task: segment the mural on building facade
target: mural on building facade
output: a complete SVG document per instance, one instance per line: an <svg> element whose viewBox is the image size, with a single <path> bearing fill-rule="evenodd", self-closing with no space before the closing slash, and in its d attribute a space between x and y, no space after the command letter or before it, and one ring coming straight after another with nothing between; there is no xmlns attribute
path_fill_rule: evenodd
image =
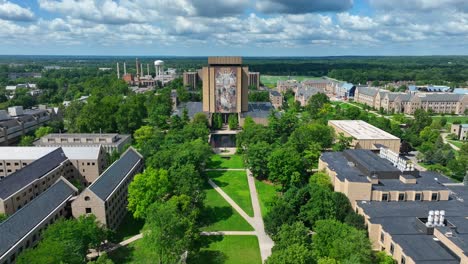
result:
<svg viewBox="0 0 468 264"><path fill-rule="evenodd" d="M236 95L237 83L237 76L235 67L216 67L215 70L215 90L216 98L215 104L216 112L226 113L230 113L237 112L237 99Z"/></svg>

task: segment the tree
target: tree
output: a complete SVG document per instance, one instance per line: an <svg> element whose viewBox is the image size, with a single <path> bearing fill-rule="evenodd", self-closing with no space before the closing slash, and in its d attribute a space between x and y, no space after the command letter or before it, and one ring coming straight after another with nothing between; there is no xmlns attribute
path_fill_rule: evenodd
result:
<svg viewBox="0 0 468 264"><path fill-rule="evenodd" d="M157 202L149 207L143 239L146 245L154 255L154 259L156 263L176 263L180 260L181 256L184 252L192 249L199 232L196 227L194 219L197 213L189 206L190 202L190 198L184 195L180 196L175 196L166 202Z"/></svg>
<svg viewBox="0 0 468 264"><path fill-rule="evenodd" d="M374 263L381 264L392 264L396 263L396 261L384 251L380 251L375 254L375 259Z"/></svg>
<svg viewBox="0 0 468 264"><path fill-rule="evenodd" d="M358 263L371 263L371 256L372 252L370 242L367 237L365 232L359 230L335 220L320 220L316 222L313 230L315 231L313 252L318 258L329 257L341 262L346 260L353 259Z"/></svg>
<svg viewBox="0 0 468 264"><path fill-rule="evenodd" d="M23 252L18 258L17 263L21 264L32 263L63 263L80 264L84 262L88 249L93 248L98 248L107 237L108 231L101 226L96 220L94 215L82 216L77 219L72 219L68 220L62 219L51 225L43 232L41 241L36 248L29 249Z"/></svg>
<svg viewBox="0 0 468 264"><path fill-rule="evenodd" d="M310 198L305 205L300 208L299 218L306 223L311 227L313 227L316 221L324 219L335 219L336 215L336 206L333 193L330 189L326 188L316 185L311 185L309 190Z"/></svg>
<svg viewBox="0 0 468 264"><path fill-rule="evenodd" d="M135 218L145 218L146 216L148 207L155 202L164 198L170 190L170 185L167 170L161 169L157 170L150 167L147 167L144 172L136 175L130 184L128 190L128 208Z"/></svg>
<svg viewBox="0 0 468 264"><path fill-rule="evenodd" d="M202 113L196 113L193 118L192 122L194 123L203 124L206 126L208 126L208 120L206 114Z"/></svg>
<svg viewBox="0 0 468 264"><path fill-rule="evenodd" d="M302 153L310 146L311 142L317 142L323 148L327 148L331 147L333 140L333 129L328 126L316 123L311 123L307 124L304 124L295 129L289 137L288 142L294 146L299 153Z"/></svg>
<svg viewBox="0 0 468 264"><path fill-rule="evenodd" d="M281 250L273 251L265 263L268 264L311 264L315 263L311 250L304 245L297 244L293 244L286 248Z"/></svg>
<svg viewBox="0 0 468 264"><path fill-rule="evenodd" d="M311 233L309 229L301 222L296 222L292 224L286 224L282 225L277 234L273 236L273 240L276 242L272 250L274 251L287 249L290 245L294 244L303 245L307 247L307 248L311 248L312 242Z"/></svg>
<svg viewBox="0 0 468 264"><path fill-rule="evenodd" d="M6 214L0 213L0 223L7 219L8 217Z"/></svg>
<svg viewBox="0 0 468 264"><path fill-rule="evenodd" d="M193 203L201 206L201 205L206 194L202 191L203 181L200 174L192 164L187 164L177 167L171 167L169 170L169 179L173 195L179 196L181 195L185 195L191 198Z"/></svg>
<svg viewBox="0 0 468 264"><path fill-rule="evenodd" d="M264 141L260 141L249 146L245 152L246 165L251 171L256 178L260 179L264 179L268 177L268 155L271 153L272 149L271 145Z"/></svg>
<svg viewBox="0 0 468 264"><path fill-rule="evenodd" d="M311 185L315 185L328 189L332 190L332 184L331 184L329 176L326 173L322 172L316 172L318 173L314 173L309 179L309 184Z"/></svg>
<svg viewBox="0 0 468 264"><path fill-rule="evenodd" d="M35 132L35 137L38 138L42 138L44 136L49 134L53 132L53 128L48 126L41 126L43 127L39 127Z"/></svg>
<svg viewBox="0 0 468 264"><path fill-rule="evenodd" d="M33 146L34 138L33 136L22 136L20 141L18 145L21 146Z"/></svg>
<svg viewBox="0 0 468 264"><path fill-rule="evenodd" d="M296 215L294 210L291 205L282 199L278 199L273 205L271 209L267 214L264 219L265 225L265 230L268 234L273 235L277 233L283 224L292 224L296 219Z"/></svg>
<svg viewBox="0 0 468 264"><path fill-rule="evenodd" d="M114 264L114 263L108 256L106 252L105 252L101 254L96 261L91 261L86 264Z"/></svg>
<svg viewBox="0 0 468 264"><path fill-rule="evenodd" d="M278 148L273 151L268 158L268 162L267 165L269 173L268 180L282 184L283 188L286 188L292 185L303 183L305 179L304 176L304 165L301 157L299 153L293 148L289 146L285 146L284 148Z"/></svg>
<svg viewBox="0 0 468 264"><path fill-rule="evenodd" d="M346 137L341 131L338 136L337 141L334 145L333 148L334 151L343 151L350 148L352 143L353 139L352 137Z"/></svg>
<svg viewBox="0 0 468 264"><path fill-rule="evenodd" d="M237 114L230 114L228 120L229 129L232 130L234 130L238 128L238 118Z"/></svg>
<svg viewBox="0 0 468 264"><path fill-rule="evenodd" d="M323 106L324 104L329 103L330 103L330 101L327 95L323 93L317 93L309 98L307 106L306 105L306 110L314 117Z"/></svg>

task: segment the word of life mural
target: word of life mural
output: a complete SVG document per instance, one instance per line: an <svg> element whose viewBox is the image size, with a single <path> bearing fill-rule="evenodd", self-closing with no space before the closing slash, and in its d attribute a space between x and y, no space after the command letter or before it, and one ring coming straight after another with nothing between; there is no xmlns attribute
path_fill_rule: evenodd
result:
<svg viewBox="0 0 468 264"><path fill-rule="evenodd" d="M215 70L215 85L216 100L215 104L216 112L229 113L237 112L236 110L237 106L236 93L237 86L236 67L217 67Z"/></svg>

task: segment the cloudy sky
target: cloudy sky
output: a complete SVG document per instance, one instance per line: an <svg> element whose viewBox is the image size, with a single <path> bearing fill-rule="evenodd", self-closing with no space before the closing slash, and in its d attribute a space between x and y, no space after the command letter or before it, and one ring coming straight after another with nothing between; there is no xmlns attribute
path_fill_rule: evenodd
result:
<svg viewBox="0 0 468 264"><path fill-rule="evenodd" d="M468 55L468 0L113 0L0 0L0 54L77 55L158 55L199 56L214 55L275 56L386 55Z"/></svg>

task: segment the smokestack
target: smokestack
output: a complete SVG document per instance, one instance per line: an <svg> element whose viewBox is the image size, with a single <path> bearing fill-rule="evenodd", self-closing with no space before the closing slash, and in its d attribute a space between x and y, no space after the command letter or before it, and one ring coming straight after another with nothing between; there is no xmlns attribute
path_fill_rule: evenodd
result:
<svg viewBox="0 0 468 264"><path fill-rule="evenodd" d="M126 63L124 62L123 66L124 64L124 75L126 75L127 74L126 69Z"/></svg>
<svg viewBox="0 0 468 264"><path fill-rule="evenodd" d="M143 76L144 74L144 70L142 62L140 65L140 75Z"/></svg>
<svg viewBox="0 0 468 264"><path fill-rule="evenodd" d="M140 75L139 70L139 62L137 57L136 60L136 73L137 77Z"/></svg>
<svg viewBox="0 0 468 264"><path fill-rule="evenodd" d="M147 75L149 76L150 75L149 68L149 64L147 64Z"/></svg>
<svg viewBox="0 0 468 264"><path fill-rule="evenodd" d="M117 78L120 79L119 68L119 63L117 61L116 65L116 68Z"/></svg>

